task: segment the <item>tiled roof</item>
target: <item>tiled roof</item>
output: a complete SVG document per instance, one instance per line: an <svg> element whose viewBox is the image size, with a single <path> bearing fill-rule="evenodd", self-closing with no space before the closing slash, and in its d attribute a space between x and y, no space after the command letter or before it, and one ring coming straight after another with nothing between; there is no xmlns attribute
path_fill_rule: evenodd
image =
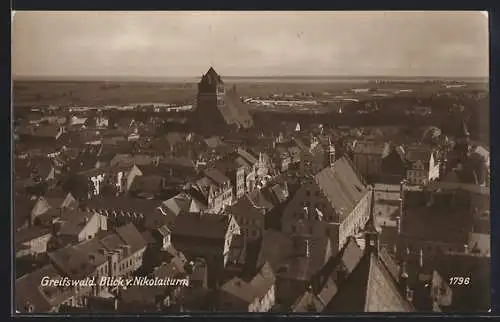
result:
<svg viewBox="0 0 500 322"><path fill-rule="evenodd" d="M258 162L257 158L255 158L252 154L245 150L240 148L239 147L237 153L238 151L239 156L241 156L244 160L252 165L256 164Z"/></svg>
<svg viewBox="0 0 500 322"><path fill-rule="evenodd" d="M329 303L333 297L334 297L338 290L337 286L334 281L329 277L319 293L315 293L311 290L306 291L292 306L292 312L300 313L313 312L322 312L324 309L327 303Z"/></svg>
<svg viewBox="0 0 500 322"><path fill-rule="evenodd" d="M478 253L488 256L492 255L491 254L491 235L489 234L474 233L470 233L469 242L468 241L469 249L473 252L480 252Z"/></svg>
<svg viewBox="0 0 500 322"><path fill-rule="evenodd" d="M238 277L234 277L234 278L225 283L221 286L220 290L233 295L238 298L248 303L249 304L253 302L255 298L254 295L254 291L249 284L244 281Z"/></svg>
<svg viewBox="0 0 500 322"><path fill-rule="evenodd" d="M121 211L146 215L158 211L157 208L162 203L156 200L151 200L128 197L129 196L98 196L89 200L85 204L87 209L96 210Z"/></svg>
<svg viewBox="0 0 500 322"><path fill-rule="evenodd" d="M214 149L218 147L218 146L222 144L222 142L220 138L215 136L213 137L212 137L204 139L204 141L207 145L209 148Z"/></svg>
<svg viewBox="0 0 500 322"><path fill-rule="evenodd" d="M267 198L267 197L264 193L263 189L261 190L257 190L253 191L248 194L248 197L251 201L256 207L265 209L267 211L271 211L274 206L273 202Z"/></svg>
<svg viewBox="0 0 500 322"><path fill-rule="evenodd" d="M228 178L216 168L211 168L213 169L205 170L204 172L205 176L206 176L213 181L219 186L221 186L229 182L231 180Z"/></svg>
<svg viewBox="0 0 500 322"><path fill-rule="evenodd" d="M99 251L103 247L98 238L96 238L83 242L75 246L69 245L48 254L53 264L58 268L63 271L65 275L71 278L80 279L88 276L93 273L96 267L102 264L107 260L104 254ZM93 262L90 261L92 257Z"/></svg>
<svg viewBox="0 0 500 322"><path fill-rule="evenodd" d="M228 257L228 261L229 263L238 264L245 264L246 256L246 246L244 241L244 237L241 235L234 235L231 242L230 249Z"/></svg>
<svg viewBox="0 0 500 322"><path fill-rule="evenodd" d="M433 153L433 151L429 149L419 148L413 148L409 147L406 152L406 159L411 162L421 161L426 168L427 169L429 165L430 159Z"/></svg>
<svg viewBox="0 0 500 322"><path fill-rule="evenodd" d="M21 230L14 233L16 246L21 243L23 243L34 239L51 233L51 230L47 228L37 226L33 226Z"/></svg>
<svg viewBox="0 0 500 322"><path fill-rule="evenodd" d="M275 276L269 264L265 263L254 278L248 283L244 281L238 277L232 279L221 286L221 290L231 294L238 298L239 298L248 303L252 303L256 298L262 298L269 290L275 282Z"/></svg>
<svg viewBox="0 0 500 322"><path fill-rule="evenodd" d="M66 216L65 215L66 219L63 223L59 232L62 235L77 236L86 226L88 222L93 216L98 215L94 212L86 212L78 210L76 211L72 211L70 216Z"/></svg>
<svg viewBox="0 0 500 322"><path fill-rule="evenodd" d="M291 253L293 248L293 243L290 237L283 233L279 231L271 230L266 230L264 233L261 244L260 251L258 256L257 265L262 265L267 261L275 271L281 267Z"/></svg>
<svg viewBox="0 0 500 322"><path fill-rule="evenodd" d="M250 128L253 124L253 120L248 110L247 106L241 102L236 92L232 90L227 90L225 97L225 103L217 106L219 110L227 124L237 124L243 128Z"/></svg>
<svg viewBox="0 0 500 322"><path fill-rule="evenodd" d="M62 278L62 276L55 270L53 266L49 264L31 273L18 278L15 282L15 304L16 310L22 313L27 313L27 307L29 303L32 307L33 311L37 313L48 313L51 309L56 307L74 295L73 290L71 289L65 289L58 287L41 287L41 281L43 277L47 277L55 279Z"/></svg>
<svg viewBox="0 0 500 322"><path fill-rule="evenodd" d="M431 183L426 186L426 190L430 190L432 191L440 189L445 191L448 190L461 190L484 195L490 195L490 188L474 184L454 182L444 181L439 181Z"/></svg>
<svg viewBox="0 0 500 322"><path fill-rule="evenodd" d="M342 264L348 274L351 274L363 256L363 252L356 242L355 238L349 238L347 242L341 251L340 256L340 264Z"/></svg>
<svg viewBox="0 0 500 322"><path fill-rule="evenodd" d="M33 135L41 137L54 138L56 138L57 134L59 133L60 127L59 125L55 124L41 124L35 127Z"/></svg>
<svg viewBox="0 0 500 322"><path fill-rule="evenodd" d="M390 146L389 144L385 142L367 141L357 141L354 146L353 151L354 153L359 154L367 154L378 155L382 157L386 156L389 152L390 150Z"/></svg>
<svg viewBox="0 0 500 322"><path fill-rule="evenodd" d="M401 221L401 229L402 233L406 238L431 241L436 241L461 245L467 244L469 233L473 226L473 217L468 210L458 206L447 208L437 205L427 207L413 208L407 209ZM445 235L443 231L447 232Z"/></svg>
<svg viewBox="0 0 500 322"><path fill-rule="evenodd" d="M249 195L245 195L239 199L235 204L228 207L228 212L232 214L237 218L249 218L256 219L263 218L265 214L264 213L264 209L259 208L250 198Z"/></svg>
<svg viewBox="0 0 500 322"><path fill-rule="evenodd" d="M286 259L282 265L277 270L277 275L281 277L297 280L308 281L317 273L318 273L325 264L331 255L330 240L323 238L306 238L294 237L292 240L292 247L290 257ZM309 255L307 252L307 243L309 243Z"/></svg>
<svg viewBox="0 0 500 322"><path fill-rule="evenodd" d="M14 198L13 209L15 220L16 228L24 224L30 218L32 210L36 203L37 199L32 197L28 195L15 195Z"/></svg>
<svg viewBox="0 0 500 322"><path fill-rule="evenodd" d="M446 280L453 276L465 276L470 277L473 282L467 288L459 287L453 289L453 298L451 307L448 310L452 312L458 312L487 311L491 306L491 280L492 276L491 263L491 257L486 257L482 255L460 252L462 253L448 253L437 256L431 259L426 259L430 267L434 267L442 277Z"/></svg>
<svg viewBox="0 0 500 322"><path fill-rule="evenodd" d="M193 202L193 198L189 195L185 193L181 193L167 200L162 202L161 206L162 213L175 219L181 212L189 212L191 203Z"/></svg>
<svg viewBox="0 0 500 322"><path fill-rule="evenodd" d="M198 238L217 239L224 239L230 223L230 216L214 214L186 213L182 213L177 218L173 224L172 231L172 236L178 236ZM203 226L203 230L199 228Z"/></svg>
<svg viewBox="0 0 500 322"><path fill-rule="evenodd" d="M134 224L130 223L115 229L116 232L125 243L127 245L131 246L131 252L133 253L139 250L144 248L147 244L140 232L137 229Z"/></svg>
<svg viewBox="0 0 500 322"><path fill-rule="evenodd" d="M347 313L362 312L410 312L414 310L410 303L405 300L401 295L395 283L390 275L374 253L368 251L360 261L354 270L340 286L339 290L327 307L325 311L329 313L338 313L343 312Z"/></svg>
<svg viewBox="0 0 500 322"><path fill-rule="evenodd" d="M137 176L134 180L130 188L131 191L143 192L148 193L160 193L163 189L163 185L165 181L165 178L161 176L150 175L148 176Z"/></svg>
<svg viewBox="0 0 500 322"><path fill-rule="evenodd" d="M341 221L354 209L365 194L368 189L356 173L349 162L344 157L335 162L334 167L328 167L319 172L315 177L315 181L325 196L329 201L339 215Z"/></svg>

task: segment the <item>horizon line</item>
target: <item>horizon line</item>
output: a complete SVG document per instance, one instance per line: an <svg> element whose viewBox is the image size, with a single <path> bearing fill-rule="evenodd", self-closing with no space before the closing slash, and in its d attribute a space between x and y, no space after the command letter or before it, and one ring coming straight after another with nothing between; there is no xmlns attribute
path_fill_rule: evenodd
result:
<svg viewBox="0 0 500 322"><path fill-rule="evenodd" d="M332 79L339 78L351 78L355 79L370 78L395 78L412 79L410 78L447 79L488 79L490 75L480 76L455 76L433 75L386 75L382 74L376 75L351 75L347 74L337 75L325 75L303 74L291 74L289 75L255 75L251 76L245 75L220 75L222 79L229 78L246 78L250 79L269 78L269 79L276 78L298 78L323 79L328 78ZM11 75L11 79L14 81L19 80L50 80L54 79L72 81L84 79L91 81L93 80L98 81L111 81L119 79L142 80L149 79L185 79L187 78L200 79L200 75L194 76L190 75L182 76L157 76L135 75L61 75Z"/></svg>

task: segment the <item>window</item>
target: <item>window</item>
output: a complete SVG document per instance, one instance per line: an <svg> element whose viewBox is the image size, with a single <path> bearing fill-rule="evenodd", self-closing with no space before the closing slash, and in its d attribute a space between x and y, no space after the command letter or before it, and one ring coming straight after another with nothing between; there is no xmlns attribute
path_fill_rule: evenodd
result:
<svg viewBox="0 0 500 322"><path fill-rule="evenodd" d="M306 190L306 196L310 196L311 194L310 190Z"/></svg>

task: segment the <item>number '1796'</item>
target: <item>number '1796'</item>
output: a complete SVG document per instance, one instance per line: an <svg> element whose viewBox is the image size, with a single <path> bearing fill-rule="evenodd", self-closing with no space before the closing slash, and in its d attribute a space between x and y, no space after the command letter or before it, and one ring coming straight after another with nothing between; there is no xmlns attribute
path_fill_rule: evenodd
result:
<svg viewBox="0 0 500 322"><path fill-rule="evenodd" d="M471 281L470 277L456 276L449 278L449 284L452 285L469 285Z"/></svg>

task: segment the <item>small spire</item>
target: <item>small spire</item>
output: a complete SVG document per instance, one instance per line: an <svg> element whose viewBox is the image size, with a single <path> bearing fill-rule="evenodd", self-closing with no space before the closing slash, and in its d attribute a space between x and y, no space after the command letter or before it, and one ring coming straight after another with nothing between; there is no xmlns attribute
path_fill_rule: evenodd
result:
<svg viewBox="0 0 500 322"><path fill-rule="evenodd" d="M471 135L470 134L468 130L467 124L465 120L462 120L460 126L456 135L457 135L457 138L467 138Z"/></svg>
<svg viewBox="0 0 500 322"><path fill-rule="evenodd" d="M373 186L372 185L371 192L370 209L369 216L369 220L368 230L372 232L378 232L378 231L376 227L375 210L374 212L375 204L375 190Z"/></svg>

